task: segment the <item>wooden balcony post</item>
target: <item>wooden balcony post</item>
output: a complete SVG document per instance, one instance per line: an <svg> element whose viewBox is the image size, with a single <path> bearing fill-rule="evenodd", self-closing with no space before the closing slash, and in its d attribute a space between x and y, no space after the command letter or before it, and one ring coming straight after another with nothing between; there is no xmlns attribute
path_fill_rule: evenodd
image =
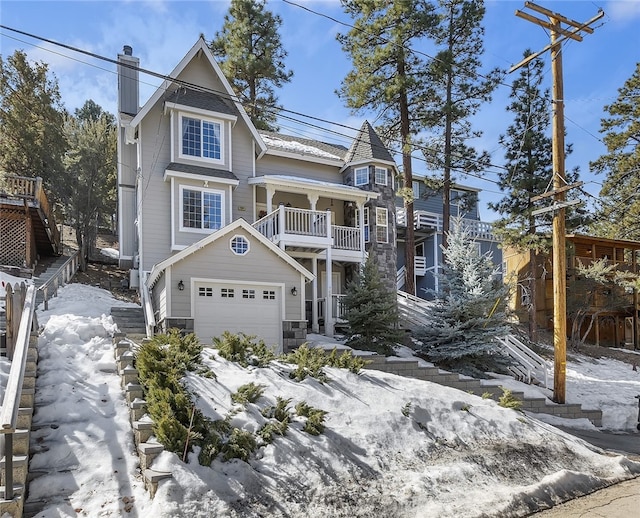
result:
<svg viewBox="0 0 640 518"><path fill-rule="evenodd" d="M285 244L282 236L286 233L286 228L285 205L282 203L280 203L278 209L278 224L279 228L278 228L280 247L283 251L285 248Z"/></svg>

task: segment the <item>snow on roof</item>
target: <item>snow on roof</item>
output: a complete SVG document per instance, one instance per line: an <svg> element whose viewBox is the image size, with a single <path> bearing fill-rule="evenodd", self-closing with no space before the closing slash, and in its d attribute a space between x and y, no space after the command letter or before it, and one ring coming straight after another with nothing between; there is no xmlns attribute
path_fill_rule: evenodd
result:
<svg viewBox="0 0 640 518"><path fill-rule="evenodd" d="M278 180L312 185L318 187L336 188L347 191L352 191L355 193L372 195L376 196L378 194L368 191L364 191L358 187L332 182L302 177L283 175L267 175L260 178L275 180L274 179Z"/></svg>
<svg viewBox="0 0 640 518"><path fill-rule="evenodd" d="M311 155L319 157L340 160L342 160L342 157L323 150L317 147L292 140L285 140L271 135L261 134L262 139L267 146L272 148L276 148L281 150L295 153Z"/></svg>

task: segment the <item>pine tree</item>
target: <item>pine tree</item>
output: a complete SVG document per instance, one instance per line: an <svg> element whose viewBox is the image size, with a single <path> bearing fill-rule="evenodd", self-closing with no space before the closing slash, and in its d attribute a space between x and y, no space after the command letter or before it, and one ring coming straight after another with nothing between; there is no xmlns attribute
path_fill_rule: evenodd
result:
<svg viewBox="0 0 640 518"><path fill-rule="evenodd" d="M25 52L18 50L5 60L0 55L0 169L9 174L30 177L42 177L50 192L52 187L56 187L64 170L62 160L67 147L62 130L65 114L61 101L57 80L49 77L48 66L43 63L29 64Z"/></svg>
<svg viewBox="0 0 640 518"><path fill-rule="evenodd" d="M530 199L546 191L552 181L552 142L548 134L550 123L550 95L548 89L543 92L541 86L544 74L544 62L537 57L521 69L519 77L512 83L511 102L507 108L514 118L505 135L500 135L500 143L505 149L506 169L498 174L500 190L507 194L496 203L490 203L489 207L500 214L501 218L494 223L494 231L505 247L512 247L521 252L529 251L529 270L525 279L519 279L520 289L527 294L528 309L529 340L537 340L536 309L536 287L538 254L549 249L550 245L548 237L545 233L538 233L538 221L543 227L551 224L552 212L535 217L531 212L539 207ZM529 56L532 51L526 50L523 57Z"/></svg>
<svg viewBox="0 0 640 518"><path fill-rule="evenodd" d="M484 0L439 0L439 23L433 27L430 35L440 50L429 64L427 81L432 94L427 98L421 115L424 124L434 135L427 147L427 159L433 168L442 171L443 179L442 191L443 199L443 246L447 248L447 235L450 224L451 205L450 192L453 181L452 171L480 173L488 166L490 157L487 152L479 152L468 142L481 136L481 132L472 129L470 119L484 103L491 100L491 94L501 79L503 74L498 68L481 75L481 57L484 51L483 44L484 29L481 24L485 13Z"/></svg>
<svg viewBox="0 0 640 518"><path fill-rule="evenodd" d="M364 266L353 281L348 284L343 302L346 312L346 318L349 324L349 338L346 344L357 349L374 350L383 354L392 354L394 345L400 340L400 334L397 328L398 319L396 293L387 289L382 282L376 264L370 255Z"/></svg>
<svg viewBox="0 0 640 518"><path fill-rule="evenodd" d="M210 46L213 53L221 62L222 71L229 80L238 95L254 125L259 129L268 130L277 130L276 120L279 107L274 89L290 81L293 73L287 70L284 63L287 53L282 46L278 30L282 23L280 17L265 9L265 0L231 0L229 11L225 16L222 30L217 32Z"/></svg>
<svg viewBox="0 0 640 518"><path fill-rule="evenodd" d="M601 131L608 152L590 164L591 171L598 174L603 173L607 175L600 193L601 202L597 214L597 223L594 227L594 232L604 237L621 239L640 240L640 63L638 63L634 72L619 91L617 101L603 109L610 115L601 120Z"/></svg>
<svg viewBox="0 0 640 518"><path fill-rule="evenodd" d="M498 369L508 364L508 359L503 355L494 337L507 334L509 330L506 311L509 288L499 277L490 253L481 254L478 247L464 227L462 219L454 219L448 238L448 247L443 250L445 264L439 278L442 288L432 307L432 321L417 334L422 343L420 350L433 362L447 369L481 377L487 370Z"/></svg>
<svg viewBox="0 0 640 518"><path fill-rule="evenodd" d="M412 136L420 132L423 128L420 118L416 116L428 95L424 75L426 65L420 54L411 51L411 47L426 37L432 25L436 22L432 4L424 0L402 0L391 2L384 0L343 0L344 9L354 20L352 29L346 34L337 35L344 51L350 55L353 69L346 76L338 93L355 112L367 109L376 112L384 129L383 138L401 142L403 182L407 195L403 197L407 223L405 239L406 291L415 294L414 275L415 240L413 225L413 198L409 192L413 180L411 159L413 145Z"/></svg>
<svg viewBox="0 0 640 518"><path fill-rule="evenodd" d="M58 187L68 212L72 217L75 228L76 238L80 251L81 269L84 270L90 252L95 246L98 226L114 213L115 207L116 176L117 172L116 157L117 128L114 116L104 111L92 101L87 101L81 110L76 110L75 116L69 116L65 122L64 131L70 147L64 159L66 171L65 181Z"/></svg>

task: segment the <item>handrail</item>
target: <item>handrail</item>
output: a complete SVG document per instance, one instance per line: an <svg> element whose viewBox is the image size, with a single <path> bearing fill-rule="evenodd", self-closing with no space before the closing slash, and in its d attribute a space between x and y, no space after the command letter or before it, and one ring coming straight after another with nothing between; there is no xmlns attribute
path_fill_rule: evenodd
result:
<svg viewBox="0 0 640 518"><path fill-rule="evenodd" d="M520 363L526 370L527 381L530 385L537 370L541 373L544 380L544 384L545 388L549 388L548 378L549 378L547 362L541 357L525 345L513 335L506 335L503 337L496 337L497 341L505 347L507 354Z"/></svg>
<svg viewBox="0 0 640 518"><path fill-rule="evenodd" d="M147 284L147 279L145 274L145 277L140 284L141 286L141 290L142 305L145 318L145 324L147 336L152 336L151 330L155 327L156 323L155 316L153 311L153 307L151 303L151 298L148 285Z"/></svg>
<svg viewBox="0 0 640 518"><path fill-rule="evenodd" d="M38 287L38 291L43 292L44 302L44 309L48 311L49 289L53 288L53 296L57 296L57 291L60 285L66 284L73 276L77 272L79 264L79 251L77 251L70 256L68 260L64 262L53 276L48 279L45 283Z"/></svg>
<svg viewBox="0 0 640 518"><path fill-rule="evenodd" d="M32 284L26 290L26 295L17 337L15 343L15 348L3 401L0 411L0 433L4 434L5 480L5 499L10 501L13 497L13 435L16 431L18 415L26 367L28 349L35 308L35 302L36 290Z"/></svg>

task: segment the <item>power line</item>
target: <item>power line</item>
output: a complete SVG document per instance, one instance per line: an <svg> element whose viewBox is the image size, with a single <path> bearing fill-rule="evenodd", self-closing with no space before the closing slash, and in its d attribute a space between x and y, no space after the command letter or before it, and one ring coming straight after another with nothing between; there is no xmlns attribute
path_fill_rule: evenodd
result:
<svg viewBox="0 0 640 518"><path fill-rule="evenodd" d="M0 28L21 34L37 40L43 41L85 55L120 66L124 66L142 73L186 87L215 94L224 99L243 104L242 100L236 95L231 95L227 92L218 91L214 89L208 88L147 69L129 64L69 45L65 44L0 24ZM284 113L341 128L358 134L360 128L355 128L348 125L299 112L283 108L267 107L266 110L273 110L279 117L340 136L353 142L353 136L333 130L291 117L287 117ZM413 142L414 151L419 151L433 153L433 149ZM505 170L504 166L490 163L486 166ZM428 163L427 159L412 155L413 159L421 162ZM456 172L466 174L470 176L475 176L462 170L453 169ZM489 179L478 177L483 180L493 183L498 183ZM392 149L392 153L399 154L400 150ZM397 144L402 144L396 139L392 139ZM106 70L110 73L117 74L117 72ZM76 58L68 58L80 62ZM67 57L59 53L55 54ZM492 173L488 169L486 173ZM46 51L51 50L42 48Z"/></svg>

